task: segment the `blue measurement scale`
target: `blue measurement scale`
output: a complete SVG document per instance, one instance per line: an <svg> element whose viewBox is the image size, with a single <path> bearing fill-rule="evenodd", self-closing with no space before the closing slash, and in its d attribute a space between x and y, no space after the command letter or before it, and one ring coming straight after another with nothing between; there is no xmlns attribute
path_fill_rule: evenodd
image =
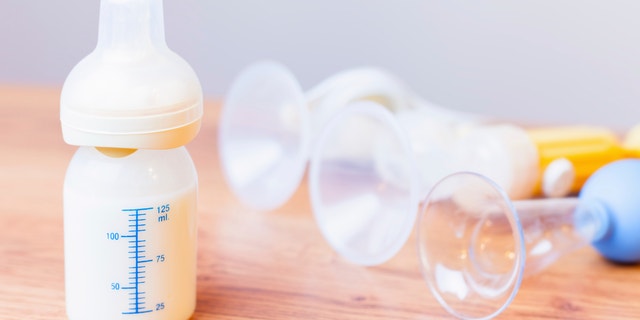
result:
<svg viewBox="0 0 640 320"><path fill-rule="evenodd" d="M127 281L123 282L111 282L111 290L127 292L127 308L121 312L124 315L132 315L148 313L163 310L165 306L164 302L153 303L149 302L153 307L149 307L147 303L147 293L145 284L149 281L148 277L147 268L159 263L165 262L165 254L158 254L153 258L149 258L147 246L148 219L154 220L157 219L158 223L167 223L169 219L169 204L156 207L145 207L126 209L122 209L121 213L125 214L127 218L128 227L126 235L115 232L107 232L107 240L118 240L127 241L126 252L129 263L127 267ZM157 211L158 216L148 217Z"/></svg>
<svg viewBox="0 0 640 320"><path fill-rule="evenodd" d="M154 210L153 206L148 208L128 209L121 210L128 214L129 230L127 235L122 235L121 238L128 238L129 259L133 262L129 268L128 276L129 282L128 286L121 287L122 290L129 290L129 309L121 313L125 314L136 314L152 312L154 310L146 308L145 296L146 292L142 288L146 281L145 272L146 265L154 260L146 258L146 239L143 238L143 235L146 230L146 217L147 211Z"/></svg>

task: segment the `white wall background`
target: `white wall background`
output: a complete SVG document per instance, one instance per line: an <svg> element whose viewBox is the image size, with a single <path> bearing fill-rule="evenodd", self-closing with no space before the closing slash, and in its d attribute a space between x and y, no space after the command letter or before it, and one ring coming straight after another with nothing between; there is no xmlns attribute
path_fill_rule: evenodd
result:
<svg viewBox="0 0 640 320"><path fill-rule="evenodd" d="M256 60L267 58L279 60L289 66L306 89L335 72L354 66L371 65L383 67L395 73L426 98L452 108L535 122L576 122L602 124L624 129L640 121L640 0L502 0L485 1L417 0L164 0L167 41L170 46L189 61L199 74L208 97L222 96L239 69ZM0 0L0 83L60 85L73 65L95 46L99 0Z"/></svg>

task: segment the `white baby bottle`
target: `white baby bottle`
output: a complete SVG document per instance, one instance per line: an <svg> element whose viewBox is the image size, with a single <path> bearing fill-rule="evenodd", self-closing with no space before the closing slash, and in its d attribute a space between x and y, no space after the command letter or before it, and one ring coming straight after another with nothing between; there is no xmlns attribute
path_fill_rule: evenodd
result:
<svg viewBox="0 0 640 320"><path fill-rule="evenodd" d="M95 50L76 65L67 78L62 91L60 115L64 140L69 144L80 146L68 168L64 185L65 284L67 316L71 320L131 319L182 320L190 318L196 307L196 228L197 174L192 161L184 146L197 135L202 115L202 91L196 74L186 62L168 48L164 39L162 0L101 0L98 43Z"/></svg>

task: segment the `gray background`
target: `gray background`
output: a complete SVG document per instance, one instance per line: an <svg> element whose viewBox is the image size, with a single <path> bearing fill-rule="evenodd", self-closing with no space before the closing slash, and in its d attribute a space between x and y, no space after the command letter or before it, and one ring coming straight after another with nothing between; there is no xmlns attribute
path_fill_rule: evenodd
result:
<svg viewBox="0 0 640 320"><path fill-rule="evenodd" d="M560 123L594 123L625 129L640 121L640 1L602 0L533 0L473 1L433 0L227 0L166 0L164 4L166 33L168 45L190 62L199 75L207 97L223 97L237 71L251 62L265 58L278 60L290 67L305 88L309 88L331 74L350 67L369 65L384 67L398 75L425 98L454 109L478 112L521 121ZM96 45L99 0L0 0L0 83L61 85L70 68Z"/></svg>

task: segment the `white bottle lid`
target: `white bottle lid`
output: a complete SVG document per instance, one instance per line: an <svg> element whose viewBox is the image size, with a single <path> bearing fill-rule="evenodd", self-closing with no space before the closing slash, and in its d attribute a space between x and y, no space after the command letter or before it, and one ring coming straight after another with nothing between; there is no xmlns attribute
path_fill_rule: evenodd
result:
<svg viewBox="0 0 640 320"><path fill-rule="evenodd" d="M549 163L543 172L542 181L542 188L543 194L547 197L565 197L569 195L576 178L576 171L572 162L565 158L558 158Z"/></svg>
<svg viewBox="0 0 640 320"><path fill-rule="evenodd" d="M101 0L98 43L94 51L76 65L66 79L61 95L61 111L60 116L64 141L71 145L128 148L167 149L184 145L194 138L199 131L203 108L202 90L197 76L189 64L168 48L164 38L163 9L161 0Z"/></svg>

